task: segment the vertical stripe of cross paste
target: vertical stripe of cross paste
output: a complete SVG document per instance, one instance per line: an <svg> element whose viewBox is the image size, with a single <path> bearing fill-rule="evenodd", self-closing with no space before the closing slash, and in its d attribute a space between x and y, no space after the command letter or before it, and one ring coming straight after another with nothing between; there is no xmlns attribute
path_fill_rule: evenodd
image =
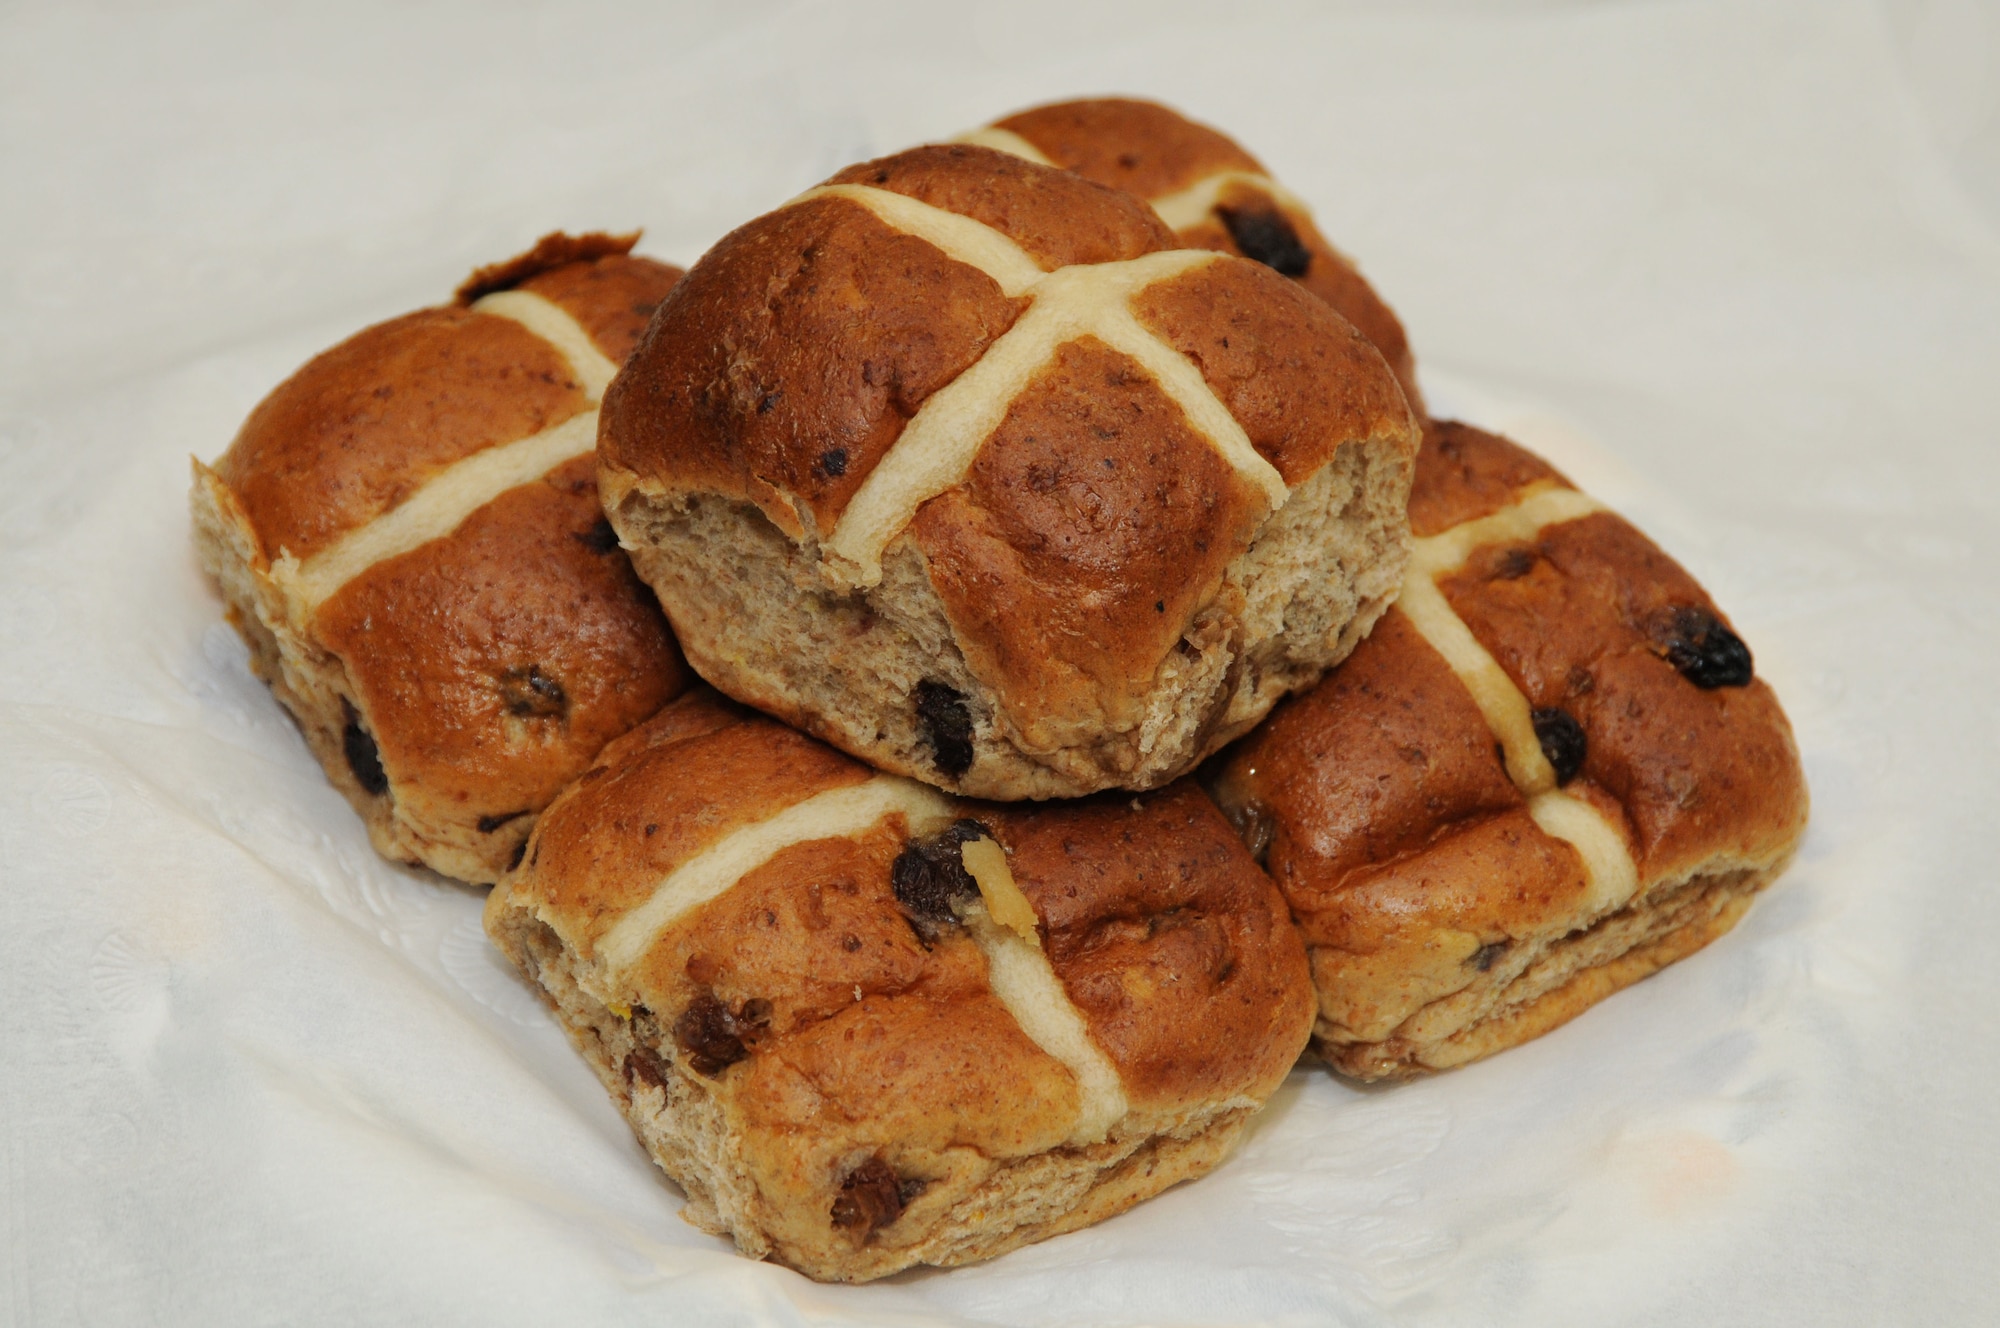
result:
<svg viewBox="0 0 2000 1328"><path fill-rule="evenodd" d="M901 777L880 774L863 783L822 792L793 805L764 820L734 830L666 874L644 902L624 914L594 945L608 990L595 996L622 999L623 976L650 951L663 931L694 910L725 893L743 877L788 848L810 841L856 835L894 814L902 814L912 835L936 833L956 816L953 800L929 787Z"/></svg>
<svg viewBox="0 0 2000 1328"><path fill-rule="evenodd" d="M960 915L987 962L989 986L1034 1045L1070 1070L1079 1087L1079 1109L1068 1142L1075 1146L1102 1142L1130 1107L1115 1066L1090 1035L1087 1022L1072 1001L1041 946L1033 910L1011 875L1003 850L994 841L982 838L961 846L961 859L979 887L981 898Z"/></svg>
<svg viewBox="0 0 2000 1328"><path fill-rule="evenodd" d="M1465 684L1503 749L1510 778L1529 797L1554 787L1554 775L1534 731L1527 699L1450 607L1435 581L1461 567L1474 549L1488 544L1531 540L1544 525L1573 519L1601 509L1594 499L1572 488L1542 487L1533 490L1510 508L1415 541L1398 606Z"/></svg>
<svg viewBox="0 0 2000 1328"><path fill-rule="evenodd" d="M1533 820L1546 834L1569 843L1583 860L1589 891L1586 913L1593 916L1626 904L1638 891L1638 869L1623 835L1594 805L1561 790L1550 789L1529 799L1528 810Z"/></svg>
<svg viewBox="0 0 2000 1328"><path fill-rule="evenodd" d="M1066 343L1092 335L1139 361L1234 470L1264 492L1273 509L1284 503L1289 491L1274 466L1262 457L1192 363L1141 326L1130 312L1129 299L1147 286L1224 258L1210 251L1176 249L1122 262L1067 267L1047 275L1032 290L1033 305L969 368L927 400L849 502L822 551L829 572L852 587L869 587L881 581L881 554L923 503L962 482L978 453L1020 395Z"/></svg>
<svg viewBox="0 0 2000 1328"><path fill-rule="evenodd" d="M1637 869L1621 831L1589 802L1555 788L1555 776L1535 734L1527 698L1460 619L1437 586L1436 579L1459 569L1477 547L1532 540L1543 528L1603 510L1600 503L1577 490L1547 485L1530 488L1513 506L1416 541L1398 607L1458 676L1501 744L1509 776L1527 798L1529 814L1545 833L1569 843L1578 853L1586 872L1592 914L1623 904L1637 891Z"/></svg>
<svg viewBox="0 0 2000 1328"><path fill-rule="evenodd" d="M1528 797L1554 787L1554 772L1541 750L1526 698L1452 610L1432 579L1412 558L1396 608L1402 612L1463 683L1501 746L1509 778Z"/></svg>
<svg viewBox="0 0 2000 1328"><path fill-rule="evenodd" d="M517 323L556 349L568 362L587 398L593 403L599 402L619 367L603 353L582 326L563 308L537 294L519 289L496 292L476 300L471 307L477 312L505 318Z"/></svg>

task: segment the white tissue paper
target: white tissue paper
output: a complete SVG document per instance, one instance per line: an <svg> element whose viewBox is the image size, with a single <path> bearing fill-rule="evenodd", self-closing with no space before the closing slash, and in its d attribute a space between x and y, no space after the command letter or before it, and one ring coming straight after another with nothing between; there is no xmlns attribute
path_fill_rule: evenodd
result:
<svg viewBox="0 0 2000 1328"><path fill-rule="evenodd" d="M1994 1321L2000 1081L1995 582L2000 252L1993 221L2000 14L1975 4L1751 2L1572 5L852 4L265 7L205 0L172 8L11 5L0 22L0 899L0 1319L22 1324L1938 1324ZM1104 1224L966 1270L913 1272L867 1288L820 1287L699 1233L550 1019L482 938L479 892L381 862L247 662L190 550L187 458L219 455L250 406L308 356L369 322L443 299L463 274L556 229L647 227L644 251L689 263L718 235L853 160L951 134L1031 102L1107 91L1156 96L1223 127L1267 159L1404 317L1435 409L1508 431L1628 515L1696 573L1735 620L1796 724L1815 804L1799 860L1729 937L1533 1044L1421 1083L1363 1089L1302 1065L1221 1169Z"/></svg>

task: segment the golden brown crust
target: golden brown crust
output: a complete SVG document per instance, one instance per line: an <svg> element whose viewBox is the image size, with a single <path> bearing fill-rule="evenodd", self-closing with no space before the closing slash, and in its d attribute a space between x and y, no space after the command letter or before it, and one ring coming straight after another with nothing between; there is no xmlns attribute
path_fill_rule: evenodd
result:
<svg viewBox="0 0 2000 1328"><path fill-rule="evenodd" d="M1508 989L1517 998L1496 1004L1492 1012L1443 1038L1407 1037L1398 1032L1379 1042L1317 1040L1315 1049L1341 1072L1363 1079L1410 1078L1427 1071L1452 1068L1519 1045L1563 1025L1602 1000L1704 947L1734 926L1776 871L1734 872L1704 876L1666 892L1643 912L1628 908L1559 941Z"/></svg>
<svg viewBox="0 0 2000 1328"><path fill-rule="evenodd" d="M1403 610L1393 610L1346 664L1240 744L1216 774L1215 792L1284 891L1309 944L1320 1002L1319 1044L1340 1067L1375 1078L1460 1063L1534 1035L1714 936L1786 859L1803 831L1807 795L1789 727L1767 684L1748 675L1748 653L1709 661L1713 672L1669 659L1672 626L1698 620L1735 641L1707 596L1687 574L1620 517L1600 512L1543 525L1531 539L1489 541L1436 583L1446 602L1519 690L1533 712L1565 799L1590 810L1636 868L1636 885L1619 897L1610 876L1532 814L1539 806L1511 782L1492 727L1456 674ZM1412 518L1426 537L1493 514L1551 486L1568 487L1547 464L1502 439L1458 424L1433 427L1419 456Z"/></svg>
<svg viewBox="0 0 2000 1328"><path fill-rule="evenodd" d="M1478 820L1521 808L1524 798L1508 779L1486 722L1454 674L1403 615L1392 608L1361 647L1320 685L1282 705L1231 752L1228 776L1249 786L1230 800L1244 831L1303 916L1330 908L1341 884L1357 870L1406 856L1462 821Z"/></svg>
<svg viewBox="0 0 2000 1328"><path fill-rule="evenodd" d="M742 877L727 893L661 936L647 956L638 983L650 1003L663 1010L681 1010L706 993L734 1009L755 998L770 1002L769 1035L774 1038L847 1013L859 997L896 995L922 985L941 999L984 988L976 948L951 944L927 946L896 908L889 887L890 867L907 840L900 826L883 824L846 838L820 839L795 845ZM744 734L747 748L766 735L754 729Z"/></svg>
<svg viewBox="0 0 2000 1328"><path fill-rule="evenodd" d="M1409 1012L1470 982L1481 947L1541 933L1581 901L1586 881L1574 849L1544 833L1526 813L1526 800L1508 779L1485 721L1459 681L1403 614L1392 609L1348 662L1314 689L1286 705L1234 750L1216 791L1251 841L1268 845L1265 859L1310 947L1322 1014L1321 1037L1375 1041L1387 1037Z"/></svg>
<svg viewBox="0 0 2000 1328"><path fill-rule="evenodd" d="M1054 104L1025 111L996 122L996 127L1019 135L1056 165L1155 203L1226 172L1265 176L1264 166L1233 140L1164 106L1132 99L1102 98ZM1254 258L1278 269L1334 308L1379 350L1396 374L1418 415L1424 413L1411 352L1400 321L1349 260L1323 237L1304 208L1257 181L1234 180L1224 184L1210 209L1177 230L1179 244Z"/></svg>
<svg viewBox="0 0 2000 1328"><path fill-rule="evenodd" d="M810 1174L816 1163L824 1167L827 1134L841 1136L841 1152L886 1150L892 1155L963 1149L1002 1156L1030 1154L1061 1146L1075 1109L1076 1087L1061 1066L1033 1045L983 984L983 965L969 942L947 942L926 959L918 985L847 1002L831 1017L802 1025L791 1037L776 1038L744 1066L740 1102L745 1116L756 1120L756 1142L771 1146L776 1156L750 1157L772 1191L827 1192L826 1178Z"/></svg>
<svg viewBox="0 0 2000 1328"><path fill-rule="evenodd" d="M1608 512L1546 528L1533 543L1483 548L1462 572L1439 583L1448 601L1537 709L1558 708L1578 721L1589 742L1580 777L1608 792L1623 809L1635 834L1634 850L1642 875L1681 877L1727 843L1749 861L1762 861L1794 839L1803 823L1802 786L1791 732L1772 690L1762 681L1706 689L1691 684L1661 653L1661 629L1674 612L1696 608L1727 628L1727 622L1695 581L1629 523Z"/></svg>
<svg viewBox="0 0 2000 1328"><path fill-rule="evenodd" d="M541 819L524 865L494 892L487 929L558 1004L566 1025L662 1166L691 1192L693 1218L816 1277L862 1281L917 1263L961 1263L1107 1215L1213 1163L1246 1114L1284 1078L1311 1025L1305 955L1274 890L1199 789L1183 784L1157 794L1031 809L936 800L926 837L962 813L999 841L1042 926L1036 949L987 919L968 877L959 913L940 912L896 884L929 840L896 810L775 840L703 901L666 914L628 963L630 921L668 874L823 797L853 791L874 773L778 725L695 692L617 744ZM991 977L993 944L1045 956L1052 975L1035 1000L1066 1000L1122 1085L1122 1106L1101 1140L1076 1138L1088 1091L1071 1063L1044 1047Z"/></svg>
<svg viewBox="0 0 2000 1328"><path fill-rule="evenodd" d="M1413 535L1419 538L1433 536L1451 527L1489 515L1515 503L1525 490L1540 483L1573 488L1559 472L1538 456L1505 439L1456 421L1428 420L1411 489L1409 508Z"/></svg>
<svg viewBox="0 0 2000 1328"><path fill-rule="evenodd" d="M587 796L567 797L550 808L537 862L538 878L547 883L546 907L548 920L583 935L599 919L635 907L667 873L718 837L821 791L865 781L866 769L792 730L751 721L745 713L703 689L673 705L606 752L584 777L592 782ZM667 786L676 786L672 797L661 796Z"/></svg>
<svg viewBox="0 0 2000 1328"><path fill-rule="evenodd" d="M1185 1110L1202 1100L1244 1092L1260 1098L1273 1091L1290 1067L1271 1052L1311 1017L1310 984L1301 949L1282 904L1209 798L1187 780L1138 798L1120 794L1034 807L990 805L977 814L1008 849L1013 877L1039 914L1050 963L1122 1078L1135 1109L1164 1112Z"/></svg>
<svg viewBox="0 0 2000 1328"><path fill-rule="evenodd" d="M1380 371L1381 353L1327 308L1257 264L1217 262L1147 288L1133 302L1135 316L1198 366L1207 382L1241 425L1259 454L1272 463L1288 484L1295 485L1328 462L1338 440L1377 437L1404 431L1406 403L1393 382Z"/></svg>
<svg viewBox="0 0 2000 1328"><path fill-rule="evenodd" d="M912 236L898 234L854 201L826 197L754 220L717 243L676 289L663 315L606 396L599 442L602 466L669 479L677 487L751 499L780 529L800 533L799 503L809 510L820 532L828 530L925 400L968 368L1014 322L1023 302L1006 298L991 278Z"/></svg>
<svg viewBox="0 0 2000 1328"><path fill-rule="evenodd" d="M1181 243L1255 259L1278 270L1334 309L1379 351L1396 374L1413 408L1421 413L1423 405L1412 351L1400 320L1349 258L1327 241L1305 209L1249 182L1233 182L1220 192L1214 214L1176 232Z"/></svg>
<svg viewBox="0 0 2000 1328"><path fill-rule="evenodd" d="M503 261L476 269L453 293L460 305L469 305L484 295L521 286L531 279L562 267L601 259L628 255L640 237L640 231L619 235L596 231L575 236L562 232L552 232L540 238L530 250Z"/></svg>
<svg viewBox="0 0 2000 1328"><path fill-rule="evenodd" d="M510 318L466 307L428 309L369 329L310 362L259 406L214 471L197 466L197 541L263 676L297 718L330 776L364 816L380 852L472 881L493 881L521 849L535 816L605 745L684 688L690 677L654 598L637 579L600 509L593 457L572 454L591 440L590 398L564 351ZM635 335L641 308L671 288L677 269L624 255L629 237L557 237L467 286L472 295L511 283L568 311L608 359ZM539 436L568 446L487 487L452 465ZM441 499L442 516L408 523L409 535L341 563L380 532L369 523L387 515L391 531L416 493Z"/></svg>
<svg viewBox="0 0 2000 1328"><path fill-rule="evenodd" d="M522 281L517 288L546 298L572 316L601 351L615 364L622 364L635 347L656 310L684 274L680 268L648 259L612 254L592 261L571 263L540 272Z"/></svg>
<svg viewBox="0 0 2000 1328"><path fill-rule="evenodd" d="M368 569L321 607L314 621L319 644L343 660L392 787L403 801L429 803L428 820L473 819L497 825L543 808L603 747L684 689L689 679L658 609L620 552L594 535L602 521L592 457L583 455L483 506L450 534Z"/></svg>
<svg viewBox="0 0 2000 1328"><path fill-rule="evenodd" d="M1123 261L1175 246L1173 235L1143 203L1126 192L1064 171L1053 171L986 147L955 144L926 146L848 168L830 178L828 184L858 184L894 192L973 219L1008 236L1046 271L1070 265Z"/></svg>
<svg viewBox="0 0 2000 1328"><path fill-rule="evenodd" d="M560 353L515 322L456 308L433 308L377 324L313 359L259 404L216 467L252 522L264 557L274 561L282 551L303 559L396 505L444 468L474 453L542 431L588 408L584 392Z"/></svg>
<svg viewBox="0 0 2000 1328"><path fill-rule="evenodd" d="M1224 170L1263 174L1264 167L1233 140L1160 104L1136 99L1098 98L1051 104L1022 111L995 122L997 127L1020 135L1056 164L1091 179L1149 200L1174 193Z"/></svg>
<svg viewBox="0 0 2000 1328"><path fill-rule="evenodd" d="M1427 1008L1478 983L1512 948L1532 946L1570 931L1587 897L1588 881L1574 848L1541 830L1523 807L1493 817L1461 819L1417 852L1358 871L1327 893L1324 910L1310 913L1294 905L1310 949L1321 1014L1317 1043L1324 1048L1391 1041ZM1406 1038L1419 1051L1422 1038Z"/></svg>
<svg viewBox="0 0 2000 1328"><path fill-rule="evenodd" d="M1102 714L1128 720L1142 706L1159 665L1199 606L1212 597L1224 563L1244 547L1264 513L1264 501L1188 426L1180 410L1134 362L1091 337L1062 347L1052 363L1015 402L961 485L923 506L910 532L974 672L1036 722L1021 725L1031 741L1051 745L1085 736Z"/></svg>

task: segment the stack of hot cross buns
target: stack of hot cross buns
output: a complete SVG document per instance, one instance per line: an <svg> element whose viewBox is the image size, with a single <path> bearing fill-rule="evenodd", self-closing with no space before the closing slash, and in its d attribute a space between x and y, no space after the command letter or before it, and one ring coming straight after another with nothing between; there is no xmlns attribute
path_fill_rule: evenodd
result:
<svg viewBox="0 0 2000 1328"><path fill-rule="evenodd" d="M1728 930L1803 834L1807 796L1787 721L1741 640L1699 586L1639 532L1507 439L1427 416L1397 317L1255 159L1226 137L1150 102L1095 100L1039 107L960 138L854 166L726 236L686 272L630 254L634 236L558 235L469 279L453 302L372 327L313 360L259 405L215 467L195 466L195 540L252 658L384 855L492 888L487 931L540 992L703 1227L817 1278L850 1281L978 1259L1099 1220L1212 1167L1309 1046L1346 1075L1396 1078L1454 1066L1531 1038Z"/></svg>

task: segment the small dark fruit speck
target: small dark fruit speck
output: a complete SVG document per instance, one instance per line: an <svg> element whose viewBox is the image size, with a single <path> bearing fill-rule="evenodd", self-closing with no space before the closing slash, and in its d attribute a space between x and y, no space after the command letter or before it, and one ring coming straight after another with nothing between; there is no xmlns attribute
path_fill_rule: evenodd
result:
<svg viewBox="0 0 2000 1328"><path fill-rule="evenodd" d="M923 679L913 691L918 727L931 749L934 763L939 771L947 777L955 778L966 773L973 761L973 726L970 712L961 694L947 684Z"/></svg>
<svg viewBox="0 0 2000 1328"><path fill-rule="evenodd" d="M547 673L538 665L506 668L499 676L498 683L502 702L510 713L525 718L551 718L563 715L569 706L566 692L558 679Z"/></svg>
<svg viewBox="0 0 2000 1328"><path fill-rule="evenodd" d="M1557 785L1562 786L1571 781L1582 768L1587 754L1587 739L1583 729L1576 719L1563 709L1551 707L1532 710L1531 721L1542 750L1554 771Z"/></svg>
<svg viewBox="0 0 2000 1328"><path fill-rule="evenodd" d="M1648 635L1655 648L1684 678L1703 690L1747 686L1754 676L1754 663L1747 645L1712 613L1698 606L1676 605L1657 614L1647 623Z"/></svg>
<svg viewBox="0 0 2000 1328"><path fill-rule="evenodd" d="M893 1169L877 1154L863 1162L842 1180L840 1193L833 1202L830 1215L834 1227L858 1234L864 1240L876 1229L893 1223L901 1216L904 1205L903 1186Z"/></svg>
<svg viewBox="0 0 2000 1328"><path fill-rule="evenodd" d="M892 864L891 886L899 905L919 937L927 943L938 935L942 928L957 922L953 904L968 900L978 893L977 884L963 866L962 845L991 834L978 820L961 819L934 837L910 840Z"/></svg>
<svg viewBox="0 0 2000 1328"><path fill-rule="evenodd" d="M346 722L343 733L343 750L351 771L359 784L371 796L381 797L388 792L389 784L375 740L363 725L351 702L342 697L342 706Z"/></svg>
<svg viewBox="0 0 2000 1328"><path fill-rule="evenodd" d="M618 538L608 519L601 517L587 530L573 534L573 538L593 553L607 554L619 548Z"/></svg>
<svg viewBox="0 0 2000 1328"><path fill-rule="evenodd" d="M1271 268L1284 276L1296 278L1305 275L1311 263L1311 253L1301 242L1291 223L1271 205L1240 207L1218 206L1217 213L1244 256Z"/></svg>

